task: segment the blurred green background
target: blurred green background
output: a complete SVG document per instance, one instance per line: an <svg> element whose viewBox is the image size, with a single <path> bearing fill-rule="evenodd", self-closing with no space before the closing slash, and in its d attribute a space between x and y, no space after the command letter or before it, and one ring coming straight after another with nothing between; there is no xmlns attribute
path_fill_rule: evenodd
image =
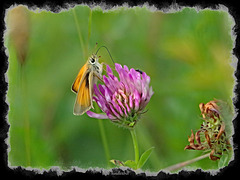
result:
<svg viewBox="0 0 240 180"><path fill-rule="evenodd" d="M144 170L157 171L171 165L194 158L203 154L202 151L185 150L192 128L194 132L199 129L202 122L198 105L202 102L206 103L214 98L220 99L232 104L234 81L234 70L231 66L233 42L231 35L232 20L226 11L206 10L197 11L193 8L185 8L175 13L164 13L160 11L151 11L146 7L139 7L129 8L119 7L113 10L104 11L99 7L94 7L91 12L89 6L76 6L75 10L80 28L78 32L72 9L67 9L57 13L37 9L28 13L31 21L28 55L22 66L18 61L15 50L7 36L5 40L5 45L9 52L9 69L7 74L9 86L7 97L9 108L8 120L10 124L9 142L10 146L8 159L11 166L19 166L49 169L52 166L59 166L64 169L68 169L72 166L83 168L95 167L110 168L106 158L100 132L99 123L96 119L89 118L86 114L79 116L73 116L73 107L76 95L71 91L71 86L80 68L85 64L87 57L96 51L94 47L96 43L107 46L116 62L129 67L144 71L150 76L154 94L147 107L148 112L142 115L140 122L135 126L140 150L140 154L152 146L156 147L143 168ZM129 131L116 126L108 120L102 120L110 152L110 159L116 159L124 161L134 158L134 151L131 136ZM217 163L206 158L187 167L193 168L218 169ZM103 48L97 55L101 55L100 62L112 63L110 57ZM80 44L79 33L83 40L84 47Z"/></svg>

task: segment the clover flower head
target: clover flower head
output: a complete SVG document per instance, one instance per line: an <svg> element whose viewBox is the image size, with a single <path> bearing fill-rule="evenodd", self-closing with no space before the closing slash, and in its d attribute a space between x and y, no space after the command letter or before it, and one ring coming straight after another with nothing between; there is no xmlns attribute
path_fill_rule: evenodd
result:
<svg viewBox="0 0 240 180"><path fill-rule="evenodd" d="M139 116L143 113L144 109L150 100L153 93L152 87L149 86L150 82L150 77L144 72L133 69L133 68L129 70L127 66L122 67L121 65L116 63L115 65L115 69L118 74L119 79L113 75L112 69L107 65L107 76L103 75L103 85L99 84L98 86L94 83L94 92L95 96L93 98L101 109L105 114L98 114L91 111L87 112L88 116L99 119L109 119L113 122L118 124L123 127L130 128L134 127L134 126L139 119Z"/></svg>

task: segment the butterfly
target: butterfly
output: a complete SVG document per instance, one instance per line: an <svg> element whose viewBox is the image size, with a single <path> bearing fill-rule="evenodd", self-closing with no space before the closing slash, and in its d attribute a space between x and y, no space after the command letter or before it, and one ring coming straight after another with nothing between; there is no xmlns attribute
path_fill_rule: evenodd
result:
<svg viewBox="0 0 240 180"><path fill-rule="evenodd" d="M72 91L77 94L74 106L73 114L76 115L81 115L83 114L90 109L93 108L92 100L93 94L93 85L98 82L97 81L98 79L102 80L102 74L103 66L102 64L98 62L98 58L96 54L92 54L94 55L90 56L85 64L80 70L73 84L72 85Z"/></svg>

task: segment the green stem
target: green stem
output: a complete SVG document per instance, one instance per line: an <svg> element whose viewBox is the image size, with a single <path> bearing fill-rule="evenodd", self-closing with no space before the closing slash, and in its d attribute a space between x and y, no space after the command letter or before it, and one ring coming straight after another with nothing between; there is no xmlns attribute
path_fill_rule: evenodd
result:
<svg viewBox="0 0 240 180"><path fill-rule="evenodd" d="M92 12L91 7L89 13L88 27L88 36L87 45L86 45L88 49L89 40L90 42L91 32L92 18Z"/></svg>
<svg viewBox="0 0 240 180"><path fill-rule="evenodd" d="M109 149L106 136L104 126L101 119L98 119L99 126L100 130L101 137L104 148L106 159L106 160L108 164L109 167L110 165L110 156Z"/></svg>
<svg viewBox="0 0 240 180"><path fill-rule="evenodd" d="M136 164L138 164L139 158L139 150L137 140L136 133L134 129L130 129L130 132L132 137L134 148L135 156L135 160Z"/></svg>
<svg viewBox="0 0 240 180"><path fill-rule="evenodd" d="M87 58L88 50L88 44L91 34L92 14L92 12L91 8L89 13L88 30L88 37L86 45L86 47L85 48L81 32L76 13L75 8L72 9L72 10L74 17L75 22L77 29L80 42L84 56L84 58ZM105 130L101 119L98 120L100 132L102 141L104 148L106 159L109 167L111 165L109 159L110 161L110 155L107 140ZM99 108L98 111L100 111Z"/></svg>
<svg viewBox="0 0 240 180"><path fill-rule="evenodd" d="M24 73L24 68L22 65L20 68L20 75L21 79L20 79L22 95L22 99L24 110L24 120L25 138L24 136L25 141L26 157L26 165L28 168L31 164L30 146L30 125L29 118L28 103L27 105L28 100L26 84L26 79Z"/></svg>
<svg viewBox="0 0 240 180"><path fill-rule="evenodd" d="M170 171L174 171L183 167L187 165L191 164L207 157L209 157L210 153L206 153L208 154L205 154L196 158L186 161L173 165L166 168L164 170Z"/></svg>
<svg viewBox="0 0 240 180"><path fill-rule="evenodd" d="M80 28L79 21L78 23L76 12L74 7L72 10L74 17L75 23L77 28L78 34L82 49L84 58L85 60L87 58L87 54L85 53L87 53L85 47L84 49L84 44Z"/></svg>

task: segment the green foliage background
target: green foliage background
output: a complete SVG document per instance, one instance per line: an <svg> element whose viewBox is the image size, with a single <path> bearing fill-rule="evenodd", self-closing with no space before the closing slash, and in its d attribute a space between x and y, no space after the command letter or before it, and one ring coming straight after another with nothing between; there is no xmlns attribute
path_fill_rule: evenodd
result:
<svg viewBox="0 0 240 180"><path fill-rule="evenodd" d="M79 70L83 65L89 55L96 51L94 47L96 43L107 46L116 62L129 67L143 70L150 76L154 94L147 107L148 112L142 115L140 122L135 126L139 143L140 153L153 146L155 147L143 170L158 171L168 166L200 156L203 152L184 150L191 132L199 129L202 122L198 105L202 102L206 103L214 98L224 100L232 106L234 79L234 70L231 66L232 58L233 40L231 33L232 20L227 12L222 10L211 10L207 9L198 11L193 8L184 8L180 11L169 13L164 13L160 11L151 11L146 7L139 7L129 8L119 7L113 10L104 11L99 7L94 7L91 12L89 6L76 6L75 10L80 27L80 33L84 43L84 48L81 45L72 10L65 10L58 13L54 13L47 11L30 11L31 29L28 58L22 68L18 62L14 49L7 37L4 42L9 52L9 69L7 73L9 86L7 97L9 108L8 120L10 124L9 140L10 148L8 156L10 165L48 169L52 166L59 166L64 169L76 166L83 168L96 167L109 168L106 158L100 132L98 121L90 118L85 114L81 116L74 116L72 112L75 99L75 95L71 90L71 86ZM106 134L111 159L123 160L134 159L133 145L129 131L116 126L108 120L102 120ZM187 167L193 168L218 169L217 163L206 158ZM101 61L112 65L109 56L105 50L100 50Z"/></svg>

